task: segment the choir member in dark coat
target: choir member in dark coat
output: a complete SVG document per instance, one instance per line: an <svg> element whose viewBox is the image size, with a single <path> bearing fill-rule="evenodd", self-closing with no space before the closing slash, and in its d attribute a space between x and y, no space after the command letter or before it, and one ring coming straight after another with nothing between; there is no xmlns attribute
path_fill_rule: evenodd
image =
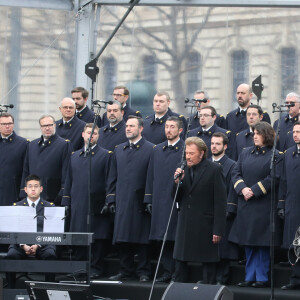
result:
<svg viewBox="0 0 300 300"><path fill-rule="evenodd" d="M87 102L89 94L87 90L82 87L76 87L71 91L72 97L75 103L76 109L76 115L78 118L86 123L93 123L96 115L94 111L93 111L87 106ZM102 122L101 118L98 114L96 123L100 129Z"/></svg>
<svg viewBox="0 0 300 300"><path fill-rule="evenodd" d="M268 286L268 276L270 260L270 238L271 226L270 222L271 198L271 180L270 169L273 141L274 143L275 133L271 125L265 122L260 122L254 126L254 146L244 149L241 153L235 167L232 172L232 181L238 197L237 215L235 219L229 236L229 240L240 245L244 246L246 257L246 270L245 281L238 284L241 288L251 286L259 288ZM279 169L282 158L278 152L275 152L277 169ZM279 176L275 184L277 185Z"/></svg>
<svg viewBox="0 0 300 300"><path fill-rule="evenodd" d="M60 109L62 115L62 119L56 121L56 130L58 135L63 138L71 141L72 147L74 151L78 150L83 147L84 141L83 143L82 132L84 127L86 123L78 119L75 113L75 102L70 98L64 98L62 101L59 109Z"/></svg>
<svg viewBox="0 0 300 300"><path fill-rule="evenodd" d="M194 103L197 110L197 112L192 116L188 130L191 130L196 128L199 127L199 121L200 123L199 116L201 108L205 107L206 106L210 106L210 100L207 92L203 90L199 90L195 92L194 97ZM216 118L215 122L217 126L226 129L226 121L223 115L216 114Z"/></svg>
<svg viewBox="0 0 300 300"><path fill-rule="evenodd" d="M87 150L88 141L92 131L93 123L87 123L82 134L85 144L84 148L75 152L71 157L67 177L65 182L64 197L63 195L62 205L70 207L71 212L70 229L71 232L93 232L95 241L92 243L91 280L101 276L103 272L103 268L104 258L108 250L111 243L112 233L112 225L111 218L107 214L108 210L105 207L105 200L107 181L111 152L104 149L98 146L97 142L99 130L96 125L91 141L91 148L89 154ZM88 193L88 176L90 160L91 160L90 187L90 208L91 212L90 227L90 231L88 231L87 221L89 196ZM76 248L78 261L82 258L86 252L81 249Z"/></svg>
<svg viewBox="0 0 300 300"><path fill-rule="evenodd" d="M40 197L43 189L41 180L38 176L34 175L29 175L25 180L25 187L24 187L27 197L12 205L19 206L30 206L36 210L37 228L37 232L43 232L44 216L44 207L53 207L54 204L44 200ZM36 244L31 245L23 244L19 245L15 244L16 245L10 245L7 254L6 259L25 259L30 256L34 256L38 259L45 260L52 260L56 259L56 249L55 245L43 245L43 246ZM14 288L16 281L16 273L7 273L7 279L9 288ZM55 275L53 274L45 274L46 281L54 281Z"/></svg>
<svg viewBox="0 0 300 300"><path fill-rule="evenodd" d="M125 130L125 123L123 117L124 112L121 103L118 101L114 100L112 104L107 104L106 108L107 112L107 118L109 122L108 124L101 128L100 127L99 134L98 145L103 148L109 150L114 151L116 146L127 141Z"/></svg>
<svg viewBox="0 0 300 300"><path fill-rule="evenodd" d="M157 246L161 247L165 234L173 203L172 191L173 187L173 175L179 162L183 159L184 141L180 138L180 134L182 131L182 122L178 117L172 116L167 119L165 126L165 132L167 139L167 141L157 145L154 150L149 163L144 201L147 206L147 210L151 215L151 226L149 240L158 241ZM162 275L155 280L158 282L169 282L172 277L174 271L175 263L173 259L174 242L175 238L177 219L177 212L176 207L174 207L167 235L163 253L161 259Z"/></svg>
<svg viewBox="0 0 300 300"><path fill-rule="evenodd" d="M151 272L149 256L149 246L150 216L146 214L143 201L145 192L146 178L149 161L153 151L153 144L145 140L141 135L143 128L143 121L140 117L130 116L126 123L126 134L128 141L117 146L114 153L110 169L107 202L110 206L110 210L115 213L115 217L113 243L119 244L120 263L121 267L120 273L109 278L111 280L126 280L134 275L134 255L138 254L138 261L136 273L139 277L140 281L149 281Z"/></svg>
<svg viewBox="0 0 300 300"><path fill-rule="evenodd" d="M24 187L25 178L30 174L37 174L41 179L43 183L43 190L41 195L46 201L53 202L57 205L60 205L63 193L64 183L72 150L71 144L69 140L65 140L56 134L56 126L54 117L50 115L43 115L39 120L40 127L42 135L41 137L32 141L29 145L25 158L22 181ZM25 197L23 188L19 196Z"/></svg>
<svg viewBox="0 0 300 300"><path fill-rule="evenodd" d="M242 83L244 84L239 85L237 89L237 99L239 107L228 113L226 119L226 129L230 130L234 136L238 133L248 128L248 126L246 118L246 111L247 107L252 103L250 101L253 95L252 89L248 84ZM267 112L264 112L262 121L267 121L265 122L271 123L270 118Z"/></svg>
<svg viewBox="0 0 300 300"><path fill-rule="evenodd" d="M280 151L284 151L289 148L289 146L293 145L292 141L292 135L288 133L293 131L293 129L294 123L298 121L299 119L300 97L297 93L291 92L293 93L289 93L286 97L285 104L291 104L295 106L293 106L288 108L288 114L283 115L280 119L280 123L279 140L277 143L277 149ZM276 132L278 125L278 120L276 120L273 126Z"/></svg>
<svg viewBox="0 0 300 300"><path fill-rule="evenodd" d="M249 127L246 129L236 134L235 145L233 153L232 158L236 160L238 159L239 155L243 149L248 147L253 146L253 128L256 124L262 120L263 116L263 112L260 106L251 104L247 109L246 112L247 123Z"/></svg>
<svg viewBox="0 0 300 300"><path fill-rule="evenodd" d="M287 149L291 147L295 146L295 142L293 138L293 131L289 131L288 130L285 144L285 148ZM298 122L297 120L294 124L297 122Z"/></svg>
<svg viewBox="0 0 300 300"><path fill-rule="evenodd" d="M177 168L173 178L179 176L175 181L176 185L179 184L177 199L179 206L177 229L175 241L174 256L176 260L175 281L184 282L188 282L188 273L187 262L201 262L203 266L203 283L210 284L216 283L216 264L219 260L219 244L225 232L226 210L227 197L226 192L225 180L221 166L206 159L207 147L203 140L197 137L190 137L185 141L186 147L185 153L186 157L187 165L184 169Z"/></svg>
<svg viewBox="0 0 300 300"><path fill-rule="evenodd" d="M209 106L205 106L207 107L202 108L199 115L200 119L200 126L197 128L190 131L189 131L187 136L190 137L196 136L202 139L203 139L206 144L208 149L207 154L207 158L211 158L211 151L210 146L212 135L213 133L217 132L221 132L227 135L228 139L229 139L229 143L228 147L226 151L226 153L230 158L233 148L233 143L231 140L231 132L222 128L218 127L215 123L216 117L216 111L213 107Z"/></svg>
<svg viewBox="0 0 300 300"><path fill-rule="evenodd" d="M183 124L183 132L181 133L181 137L185 138L186 126L187 126L185 117L174 112L169 108L170 102L170 95L166 92L158 92L154 97L153 102L153 106L154 114L146 117L144 124L143 137L147 140L156 145L166 141L165 130L164 132L165 123L169 116L177 116L182 120Z"/></svg>
<svg viewBox="0 0 300 300"><path fill-rule="evenodd" d="M12 115L7 113L3 113L0 117L0 134L1 132L0 141L0 206L7 206L11 205L18 200L20 189L24 160L28 144L27 140L17 135L14 131L14 119Z"/></svg>
<svg viewBox="0 0 300 300"><path fill-rule="evenodd" d="M132 109L127 102L129 98L129 91L127 87L125 86L116 86L114 89L112 96L113 96L113 99L120 102L123 108L124 113L123 118L125 123L130 115L137 116L142 118L140 111ZM108 124L109 122L107 118L107 114L106 111L103 115L102 122L102 127Z"/></svg>
<svg viewBox="0 0 300 300"><path fill-rule="evenodd" d="M223 174L226 180L227 196L226 226L225 231L225 236L221 239L220 248L220 256L221 260L217 265L217 270L216 279L219 284L227 284L230 276L230 260L234 260L238 259L238 246L228 241L228 236L232 226L233 220L236 215L237 200L237 196L234 190L233 185L231 179L231 173L236 161L231 160L225 153L225 151L229 142L228 138L224 133L217 132L212 135L211 143L212 161L221 165L223 169Z"/></svg>
<svg viewBox="0 0 300 300"><path fill-rule="evenodd" d="M300 266L298 261L295 264L296 258L293 252L290 248L295 238L295 234L300 225L300 205L299 201L300 187L298 177L300 170L300 122L298 121L294 124L293 131L293 138L296 144L290 148L286 150L283 162L283 171L281 175L279 192L278 213L279 217L284 220L283 240L282 247L288 249L291 261L295 265L292 265L292 272L289 283L281 288L285 290L300 289Z"/></svg>

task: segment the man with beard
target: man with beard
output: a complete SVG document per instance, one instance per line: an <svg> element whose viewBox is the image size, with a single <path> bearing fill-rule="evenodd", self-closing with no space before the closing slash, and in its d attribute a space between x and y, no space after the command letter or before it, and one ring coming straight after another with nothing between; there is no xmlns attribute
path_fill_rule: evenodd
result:
<svg viewBox="0 0 300 300"><path fill-rule="evenodd" d="M234 260L238 259L238 246L228 241L228 235L231 229L232 223L234 218L236 214L237 196L234 190L233 185L231 179L231 172L236 162L232 160L225 154L225 151L229 142L228 138L224 133L217 132L212 135L211 144L211 148L212 156L211 160L216 163L221 165L223 169L223 173L226 180L227 194L227 206L225 235L222 239L220 245L220 261L217 265L217 270L216 279L219 284L227 284L230 276L230 260Z"/></svg>
<svg viewBox="0 0 300 300"><path fill-rule="evenodd" d="M167 226L173 202L172 192L173 184L173 177L177 164L182 160L182 156L184 145L184 141L180 138L180 134L182 131L182 122L179 117L172 116L167 119L165 126L165 132L167 141L157 145L154 149L152 156L149 163L144 201L146 204L147 210L151 215L151 226L149 239L157 242L156 246L161 247ZM167 238L161 260L162 270L162 275L155 280L158 282L168 282L172 277L174 271L175 263L173 259L173 253L177 219L177 213L176 208L174 208L168 231Z"/></svg>
<svg viewBox="0 0 300 300"><path fill-rule="evenodd" d="M247 84L243 83L238 86L236 96L237 94L237 99L239 107L228 113L226 119L226 128L231 131L234 137L235 137L235 135L243 130L247 129L248 126L246 118L246 111L248 107L251 103L251 99L253 96L252 88ZM267 112L264 112L262 121L266 121L266 122L270 123L270 118Z"/></svg>
<svg viewBox="0 0 300 300"><path fill-rule="evenodd" d="M127 87L125 86L119 85L121 86L117 86L114 88L112 96L114 100L120 102L122 106L124 113L123 118L125 123L130 115L137 116L142 118L140 111L135 110L131 108L127 102L128 102L129 96L129 91ZM108 124L109 122L107 118L107 114L106 111L103 115L102 122L102 126L104 126Z"/></svg>
<svg viewBox="0 0 300 300"><path fill-rule="evenodd" d="M203 140L197 137L190 137L185 140L186 150L185 150L187 165L184 169L177 168L174 175L176 185L179 185L177 199L180 209L178 216L178 221L175 241L174 256L176 260L175 281L182 282L188 282L188 262L201 262L203 266L203 283L208 284L216 284L216 264L219 260L219 244L225 231L226 211L226 191L225 180L221 166L206 159L207 146Z"/></svg>
<svg viewBox="0 0 300 300"><path fill-rule="evenodd" d="M263 112L260 106L251 104L247 109L246 112L247 123L250 127L236 134L236 139L234 153L232 156L233 159L237 160L239 155L244 148L248 147L253 146L253 128L256 124L262 120L263 116Z"/></svg>
<svg viewBox="0 0 300 300"><path fill-rule="evenodd" d="M134 255L138 254L138 262L136 272L140 281L150 281L151 269L149 255L149 242L150 216L145 213L145 209L143 201L145 192L146 178L149 161L153 151L153 144L147 141L142 137L143 125L143 121L140 117L129 116L126 125L126 136L128 141L117 146L114 153L111 165L109 176L108 194L106 200L110 207L110 211L115 213L113 244L119 244L120 263L121 267L120 273L109 278L111 280L125 280L134 276Z"/></svg>
<svg viewBox="0 0 300 300"><path fill-rule="evenodd" d="M82 87L76 87L71 91L72 97L75 103L76 109L76 116L83 121L87 123L93 123L96 115L95 114L87 105L88 95L89 97L89 92L85 89ZM101 118L98 114L97 117L97 121L96 123L100 129L101 125Z"/></svg>
<svg viewBox="0 0 300 300"><path fill-rule="evenodd" d="M106 215L105 198L107 181L111 152L99 147L97 144L99 130L97 126L94 130L90 143L90 151L88 151L88 143L91 135L93 124L88 122L83 129L82 136L86 145L82 149L75 152L71 157L67 176L66 180L62 205L67 206L71 212L70 229L71 232L88 232L87 220L88 212L89 190L90 192L90 206L91 212L90 225L90 229L94 234L94 241L92 244L91 279L99 278L103 273L104 258L109 248L112 235L112 225L110 217ZM75 251L75 256L77 260L85 260L86 250L76 246ZM88 174L90 170L90 191L89 189Z"/></svg>
<svg viewBox="0 0 300 300"><path fill-rule="evenodd" d="M86 123L78 119L75 113L75 102L70 98L64 98L61 102L61 104L59 108L62 115L62 119L56 121L56 126L57 134L63 138L70 140L74 151L80 149L83 145L82 131Z"/></svg>
<svg viewBox="0 0 300 300"><path fill-rule="evenodd" d="M296 144L288 149L285 153L283 163L283 170L280 182L278 209L278 216L284 220L283 242L282 247L288 250L291 257L290 261L293 263L292 268L292 272L289 283L281 288L287 290L300 289L300 266L295 256L294 251L290 249L291 246L295 237L295 234L300 225L300 221L299 217L300 213L300 206L299 202L300 186L298 180L298 175L300 171L300 122L298 121L294 124L293 131L293 139Z"/></svg>
<svg viewBox="0 0 300 300"><path fill-rule="evenodd" d="M40 128L42 134L40 138L34 140L30 143L25 157L23 174L22 179L23 186L25 186L25 178L30 174L37 174L41 179L43 183L43 189L41 195L44 199L50 202L54 202L56 205L60 205L63 192L65 177L66 177L70 156L71 156L72 148L70 141L62 138L56 134L56 126L54 117L50 115L42 115L39 120ZM23 188L21 191L21 197L26 197L24 190Z"/></svg>
<svg viewBox="0 0 300 300"><path fill-rule="evenodd" d="M114 151L115 147L116 146L126 141L127 141L125 130L125 123L123 119L124 111L120 102L114 100L112 104L107 104L106 108L107 114L108 124L101 128L100 127L99 134L98 145L104 148L109 150Z"/></svg>

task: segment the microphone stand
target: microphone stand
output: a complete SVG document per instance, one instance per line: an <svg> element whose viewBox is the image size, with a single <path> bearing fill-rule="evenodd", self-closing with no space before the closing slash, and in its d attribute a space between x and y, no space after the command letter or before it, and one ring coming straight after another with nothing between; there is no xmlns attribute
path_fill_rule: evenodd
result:
<svg viewBox="0 0 300 300"><path fill-rule="evenodd" d="M167 235L173 212L178 192L180 181L179 181L176 187L175 195L174 196L172 205L167 225L163 239L159 257L158 259L156 268L155 273L151 287L150 294L148 300L151 300L155 283L157 277L158 271L162 256L165 244L167 237ZM186 104L185 107L191 107L190 114L188 121L187 129L185 133L184 140L187 138L188 130L190 128L191 122L192 117L195 109L195 105L188 105L189 99L186 98L185 101ZM181 166L184 160L185 148L185 143L184 145L181 157Z"/></svg>
<svg viewBox="0 0 300 300"><path fill-rule="evenodd" d="M119 22L102 47L96 55L94 59L93 59L85 65L85 73L92 81L92 85L91 89L93 95L94 85L96 81L97 76L99 72L99 67L97 67L97 63L99 58L111 41L132 10L140 1L141 0L130 0L129 2L129 6L127 10ZM93 1L89 1L88 3L83 6L85 6Z"/></svg>
<svg viewBox="0 0 300 300"><path fill-rule="evenodd" d="M279 106L278 107L276 103L273 103L272 108L273 106L273 109L272 113L278 112L280 113L278 121L278 125L275 132L275 137L272 150L272 153L270 165L271 181L271 221L270 219L271 225L271 229L270 252L270 256L271 264L270 266L271 270L270 274L271 280L271 296L270 300L275 300L274 291L274 259L275 237L275 230L276 208L276 169L275 156L277 139L278 139L280 131L280 124L283 111L284 112L286 112L286 110L282 110L284 106Z"/></svg>
<svg viewBox="0 0 300 300"><path fill-rule="evenodd" d="M90 136L88 140L88 145L87 143L85 154L84 152L84 157L88 157L88 203L87 224L87 233L91 233L91 180L92 176L91 172L92 168L92 164L91 157L92 159L91 152L91 148L92 146L91 141L97 122L98 117L100 113L102 107L98 104L97 105L97 110L95 113L95 115L92 130ZM91 262L91 245L89 245L88 248L88 258L87 279L87 284L90 284L90 280Z"/></svg>

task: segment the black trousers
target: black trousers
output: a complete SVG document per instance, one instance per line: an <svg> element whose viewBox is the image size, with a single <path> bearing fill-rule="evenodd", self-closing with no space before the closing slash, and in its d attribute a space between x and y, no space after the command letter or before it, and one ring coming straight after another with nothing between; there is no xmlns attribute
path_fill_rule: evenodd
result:
<svg viewBox="0 0 300 300"><path fill-rule="evenodd" d="M104 271L104 259L108 252L110 248L111 244L111 240L107 239L95 239L91 246L91 270L92 272L96 272L102 275ZM75 260L78 261L87 260L88 250L88 248L83 246L74 246L76 247L72 247L72 248L74 252Z"/></svg>
<svg viewBox="0 0 300 300"><path fill-rule="evenodd" d="M92 245L92 249L91 266L92 272L96 272L100 275L102 275L104 271L104 259L105 257L108 253L111 246L111 240L107 239L96 239L94 243Z"/></svg>
<svg viewBox="0 0 300 300"><path fill-rule="evenodd" d="M136 271L137 276L145 275L150 276L151 274L150 256L149 251L149 245L145 244L127 243L120 243L119 253L120 257L121 274L128 277L134 276L134 269L135 271L134 262L134 257L136 253L138 256L138 261Z"/></svg>
<svg viewBox="0 0 300 300"><path fill-rule="evenodd" d="M224 284L228 282L229 281L230 273L230 260L226 259L221 259L220 262L217 263L216 278L217 281L222 283Z"/></svg>
<svg viewBox="0 0 300 300"><path fill-rule="evenodd" d="M57 258L56 255L56 247L52 245L48 245L44 246L40 247L42 248L38 248L35 256L37 259L44 260L54 260ZM27 259L29 258L26 254L24 250L18 245L10 245L8 251L6 258L7 259L19 260L23 259ZM14 272L9 272L11 273L6 273L6 276L9 288L15 288L16 282L16 273ZM54 281L55 279L55 274L53 273L46 273L45 276L45 280L48 281Z"/></svg>
<svg viewBox="0 0 300 300"><path fill-rule="evenodd" d="M202 281L203 284L215 284L216 282L216 268L217 266L215 262L206 263L202 263L203 280ZM175 282L181 282L185 283L189 282L188 271L188 262L186 261L176 261L174 278Z"/></svg>
<svg viewBox="0 0 300 300"><path fill-rule="evenodd" d="M161 259L160 268L162 270L162 274L169 277L172 277L174 273L175 269L175 261L173 258L174 245L174 241L166 241L164 247ZM155 244L158 256L157 255L157 259L158 259L161 249L162 245L162 241L155 241Z"/></svg>

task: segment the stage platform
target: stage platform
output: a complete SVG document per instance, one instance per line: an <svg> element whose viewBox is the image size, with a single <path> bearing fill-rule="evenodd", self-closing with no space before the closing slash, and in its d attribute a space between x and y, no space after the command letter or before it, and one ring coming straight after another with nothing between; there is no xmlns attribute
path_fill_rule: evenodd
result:
<svg viewBox="0 0 300 300"><path fill-rule="evenodd" d="M135 280L125 281L121 283L114 284L105 282L109 276L116 274L119 270L119 260L114 258L112 259L106 259L106 263L105 267L106 271L106 275L102 277L98 280L92 281L91 285L94 295L104 298L117 299L142 300L148 300L151 287L151 282L143 283L139 282L137 278ZM231 274L232 274L229 285L227 285L228 289L232 291L234 295L234 300L270 300L271 288L265 288L260 289L254 288L241 288L236 285L239 282L244 280L244 266L240 265L235 262L232 262L231 267ZM275 265L275 300L300 300L300 290L290 291L284 291L280 289L281 286L288 283L290 274L290 268L277 265ZM17 290L9 290L4 288L3 300L14 300L16 294L22 294L26 295L25 284L26 277L20 277L17 282ZM190 264L190 274L191 282L195 282L201 279L201 264ZM161 300L163 294L168 285L167 283L160 283L155 285L155 286L151 300ZM34 280L39 281L43 280L44 276L38 273L31 273L29 276L30 280ZM56 275L56 281L70 281L71 279L63 275ZM154 270L155 264L155 260L152 264ZM4 273L0 275L4 278ZM205 300L211 300L209 299L202 299ZM181 299L185 300L189 299Z"/></svg>

